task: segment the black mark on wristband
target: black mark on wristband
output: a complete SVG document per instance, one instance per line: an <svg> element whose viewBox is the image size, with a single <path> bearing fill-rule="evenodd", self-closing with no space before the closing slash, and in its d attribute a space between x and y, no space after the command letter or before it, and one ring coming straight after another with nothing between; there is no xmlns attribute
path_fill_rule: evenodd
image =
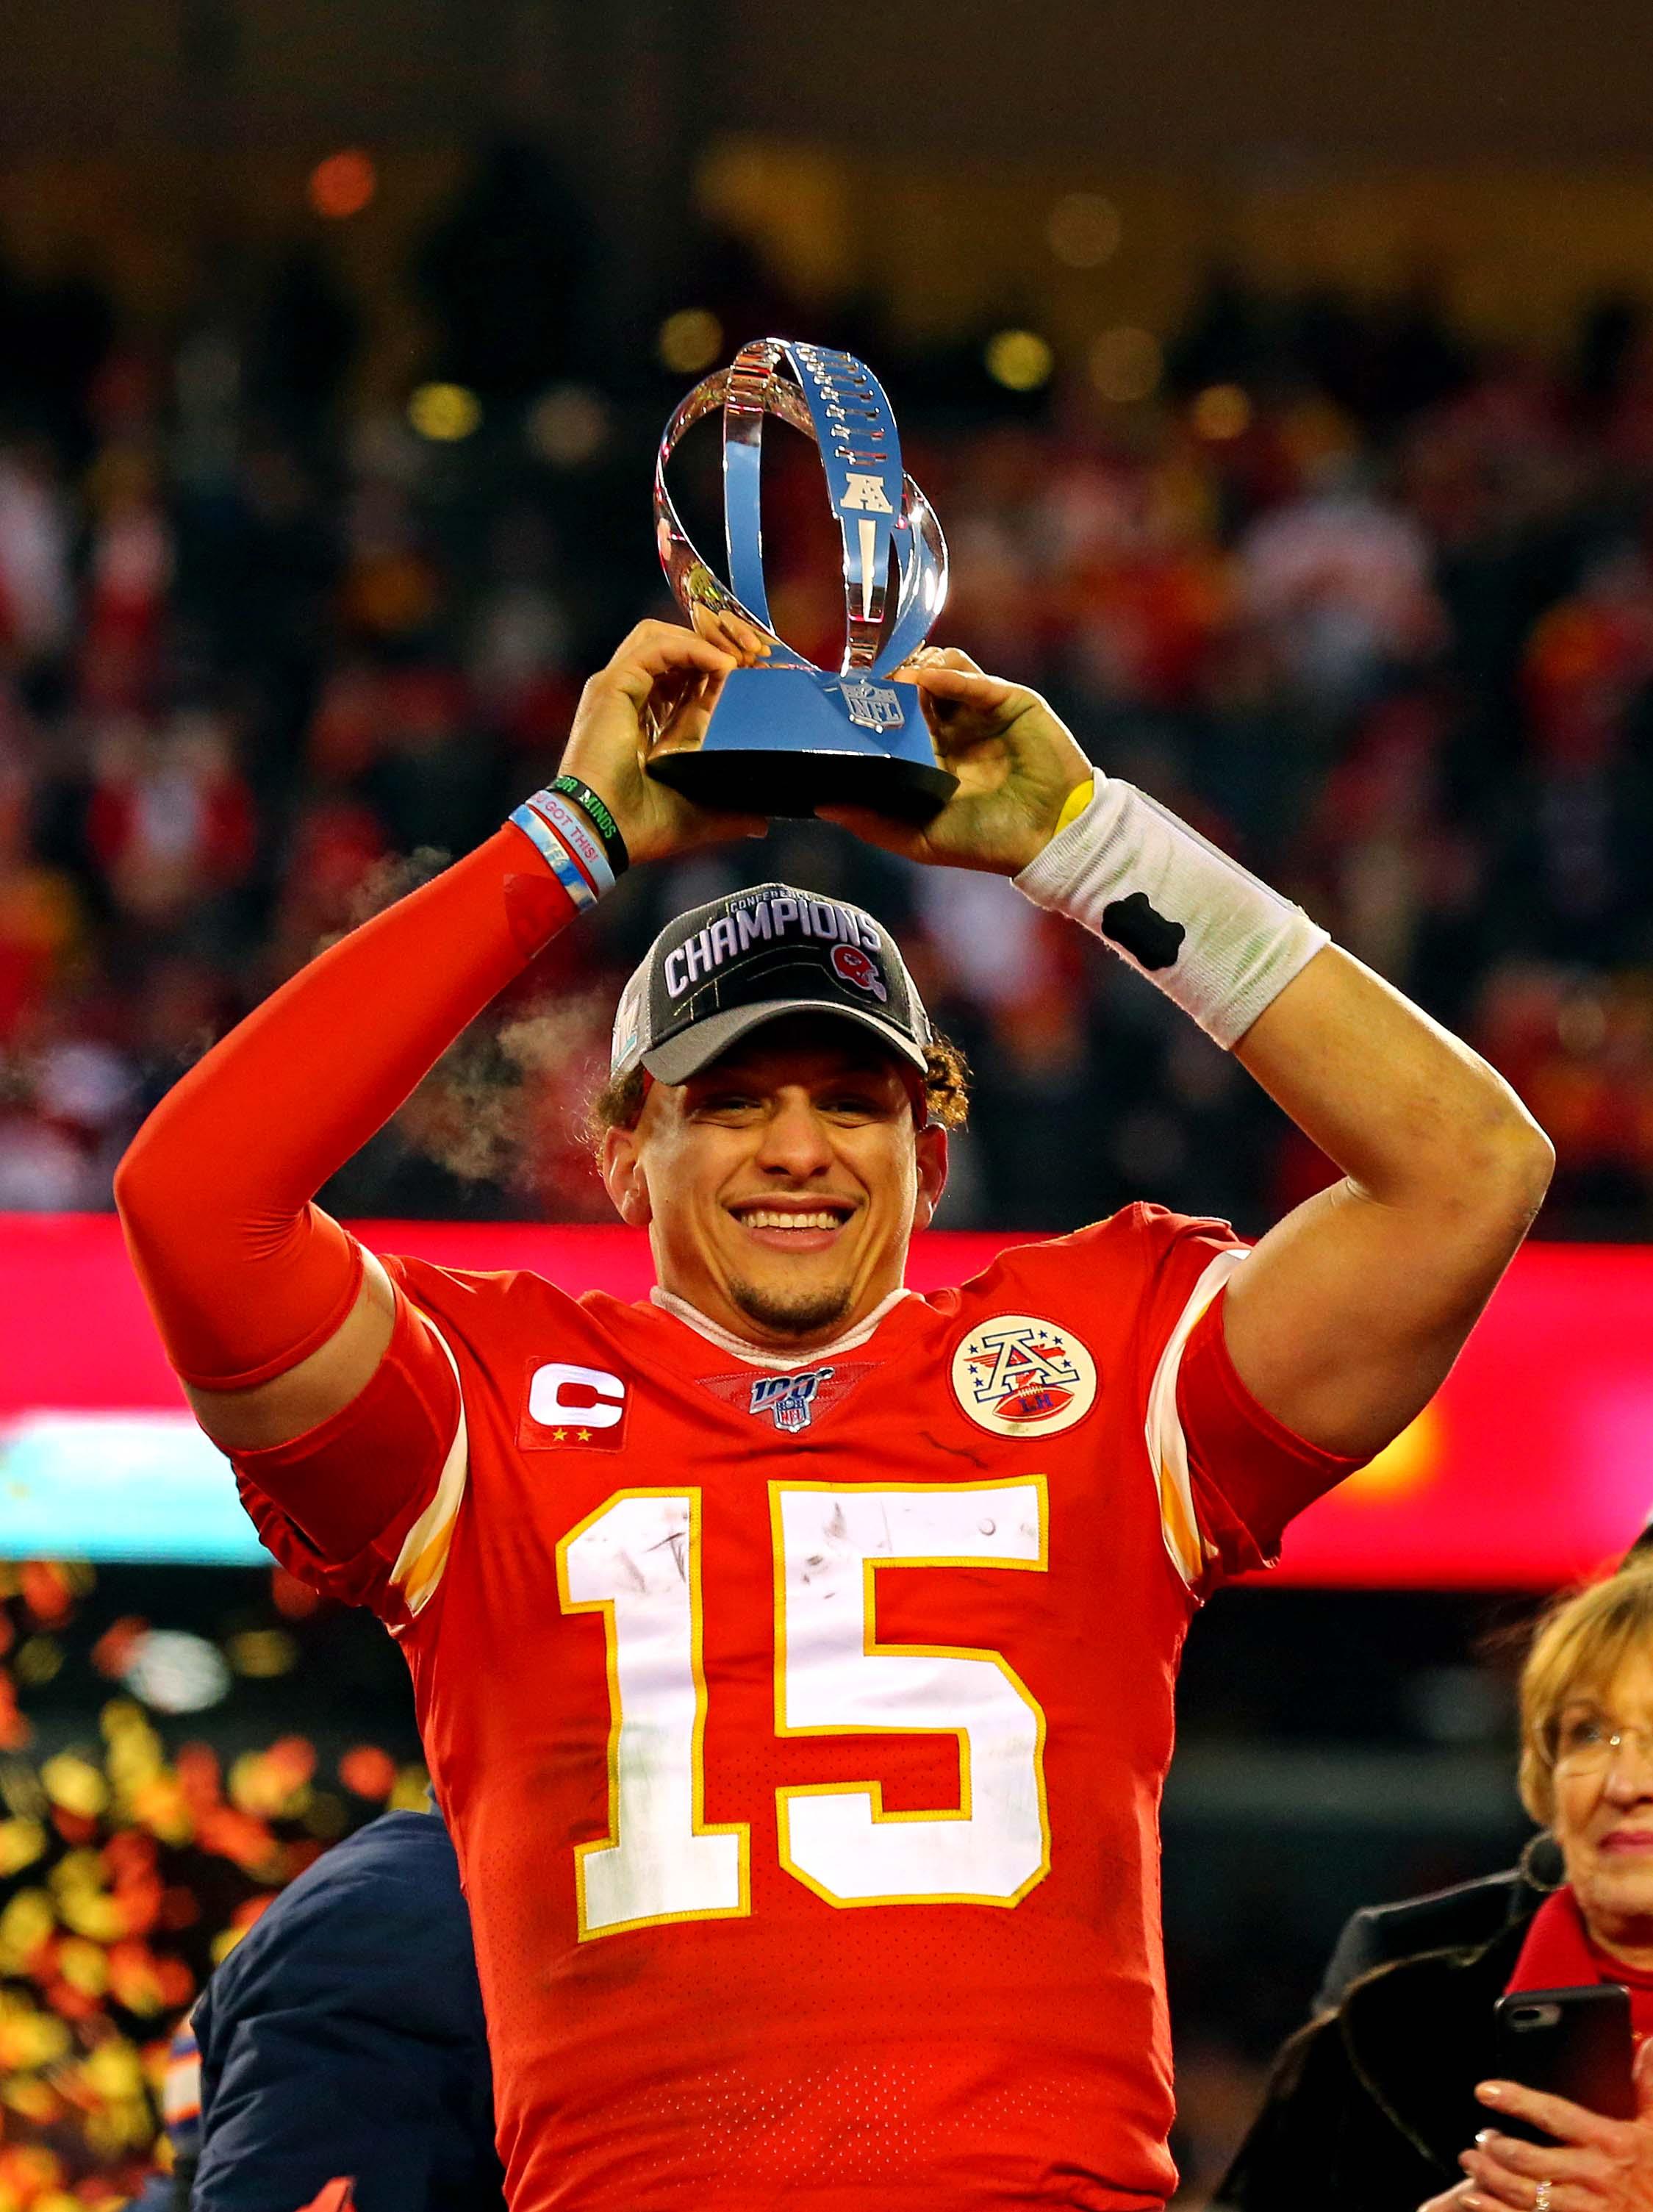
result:
<svg viewBox="0 0 1653 2212"><path fill-rule="evenodd" d="M1149 971L1168 968L1176 963L1187 934L1184 927L1163 916L1152 905L1146 894L1139 892L1107 904L1102 915L1102 933Z"/></svg>

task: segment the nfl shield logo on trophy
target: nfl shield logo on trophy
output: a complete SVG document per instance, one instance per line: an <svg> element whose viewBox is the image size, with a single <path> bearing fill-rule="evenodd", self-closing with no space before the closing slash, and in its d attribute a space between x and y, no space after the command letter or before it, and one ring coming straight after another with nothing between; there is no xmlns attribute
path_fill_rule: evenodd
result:
<svg viewBox="0 0 1653 2212"><path fill-rule="evenodd" d="M853 725L873 730L902 727L906 719L897 693L892 686L881 685L865 678L842 681L838 687Z"/></svg>

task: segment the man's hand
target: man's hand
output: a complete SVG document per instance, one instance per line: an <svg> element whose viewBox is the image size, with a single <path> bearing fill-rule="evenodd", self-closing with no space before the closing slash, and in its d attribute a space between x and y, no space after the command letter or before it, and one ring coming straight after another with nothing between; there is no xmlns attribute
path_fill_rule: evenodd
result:
<svg viewBox="0 0 1653 2212"><path fill-rule="evenodd" d="M763 833L768 825L762 816L711 811L694 804L646 773L647 761L668 751L698 746L727 674L764 656L769 647L760 634L731 617L707 617L704 635L666 623L648 620L634 628L607 665L586 684L562 758L562 767L589 785L612 811L634 863L658 859L698 846Z"/></svg>
<svg viewBox="0 0 1653 2212"><path fill-rule="evenodd" d="M1015 875L1032 860L1050 840L1065 801L1095 771L1070 732L1036 693L982 672L968 655L956 648L924 647L896 675L917 686L940 764L959 778L959 788L941 811L923 829L913 829L868 809L821 808L820 814L874 844L915 860Z"/></svg>

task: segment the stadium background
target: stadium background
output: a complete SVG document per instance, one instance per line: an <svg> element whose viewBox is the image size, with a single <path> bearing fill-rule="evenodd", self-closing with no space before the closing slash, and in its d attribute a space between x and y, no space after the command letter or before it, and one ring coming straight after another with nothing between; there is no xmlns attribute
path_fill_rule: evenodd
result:
<svg viewBox="0 0 1653 2212"><path fill-rule="evenodd" d="M1239 5L911 3L872 26L741 0L164 0L74 12L16 0L0 114L0 1275L10 1302L0 1492L23 1495L19 1419L64 1401L99 1408L112 1313L62 1261L137 1120L208 1039L356 915L485 832L551 763L582 677L638 615L662 609L646 505L653 441L675 397L746 337L777 331L850 346L879 371L954 553L945 637L1049 694L1094 752L1227 843L1504 1068L1556 1139L1560 1168L1539 1236L1583 1248L1653 1237L1653 128L1640 89L1643 12ZM1505 1863L1524 1832L1511 1788L1510 1661L1485 1638L1636 1527L1645 1436L1634 1352L1653 1255L1553 1254L1516 1348L1537 1406L1570 1379L1578 1407L1515 1468L1486 1376L1393 1461L1368 1498L1407 1495L1430 1550L1375 1570L1355 1521L1306 1580L1225 1595L1192 1637L1167 1829L1166 1893L1190 2205L1249 2115L1262 2056L1304 2008L1340 1917L1355 1904ZM331 1837L422 1790L402 1663L381 1634L265 1568L74 1556L0 1565L0 2209L117 2203L153 2137L152 2056L215 1954ZM1328 1172L1225 1060L1095 947L985 878L911 875L826 831L786 826L760 851L629 879L327 1194L338 1212L470 1224L602 1219L578 1124L615 985L663 915L759 869L859 896L896 921L933 1008L976 1062L980 1098L943 1220L961 1232L1060 1228L1141 1194L1259 1228ZM776 471L771 574L781 627L824 656L837 618L810 465ZM1518 1521L1532 1537L1517 1570L1484 1565ZM1591 1516L1612 1430L1614 1528Z"/></svg>

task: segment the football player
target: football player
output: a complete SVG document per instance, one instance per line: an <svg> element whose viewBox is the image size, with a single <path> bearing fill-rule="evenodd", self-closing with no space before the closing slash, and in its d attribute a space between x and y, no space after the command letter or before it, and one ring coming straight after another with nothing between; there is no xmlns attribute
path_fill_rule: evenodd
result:
<svg viewBox="0 0 1653 2212"><path fill-rule="evenodd" d="M842 810L834 819L919 861L994 870L1114 946L1239 1059L1344 1174L1249 1249L1225 1225L1139 1205L1067 1237L1007 1250L977 1279L929 1297L903 1289L906 1248L939 1198L960 1083L886 930L857 908L776 883L711 902L666 927L620 1000L603 1169L619 1213L650 1234L659 1287L637 1306L522 1274L465 1273L363 1249L311 1196L392 1112L467 1021L631 866L763 826L701 811L644 771L653 750L697 743L723 678L762 642L729 622L706 635L645 623L586 689L558 777L477 851L313 961L214 1048L155 1112L123 1164L118 1194L133 1256L174 1364L267 1543L294 1571L379 1612L409 1660L423 1741L470 1900L495 2069L499 2142L514 2209L933 2212L1026 2204L1149 2212L1172 2191L1170 2060L1158 1934L1158 1808L1172 1743L1172 1683L1190 1616L1216 1583L1272 1558L1288 1518L1397 1435L1440 1383L1541 1201L1553 1155L1500 1078L1279 897L1139 792L1095 769L1043 701L948 652L926 652L909 672L958 793L923 830Z"/></svg>

